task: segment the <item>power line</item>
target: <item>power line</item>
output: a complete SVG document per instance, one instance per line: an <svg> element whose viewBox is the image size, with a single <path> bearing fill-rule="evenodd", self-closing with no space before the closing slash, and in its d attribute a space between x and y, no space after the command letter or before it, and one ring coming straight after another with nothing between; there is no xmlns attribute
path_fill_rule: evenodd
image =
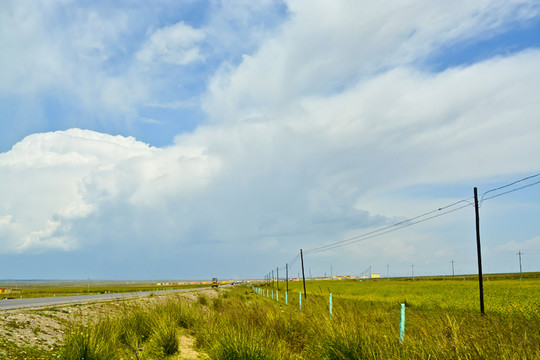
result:
<svg viewBox="0 0 540 360"><path fill-rule="evenodd" d="M358 242L363 241L407 227L459 210L466 207L474 205L468 200L461 200L456 202L425 213L373 231L340 241L330 244L315 248L306 250L304 253L311 253L311 254L328 250ZM512 189L502 193L491 196L486 198L485 196L489 193L506 188L524 181L534 178L539 177L540 173L539 174L531 175L513 182L487 191L483 193L481 201L488 200L535 185L540 184L540 180L533 183L524 185L518 188ZM460 204L461 203L466 203L466 205L417 221L413 221L422 218L426 216Z"/></svg>
<svg viewBox="0 0 540 360"><path fill-rule="evenodd" d="M488 200L502 196L525 188L530 187L535 185L540 184L540 179L539 181L516 188L511 190L485 198L481 201Z"/></svg>
<svg viewBox="0 0 540 360"><path fill-rule="evenodd" d="M467 200L461 200L454 203L437 209L412 218L407 219L391 225L360 235L320 247L304 251L304 253L311 253L311 254L328 250L335 248L349 245L358 242L367 240L379 236L405 228L414 225L457 211L464 208L473 205ZM465 205L417 221L413 220L419 219L428 215L451 207L463 202L467 203Z"/></svg>
<svg viewBox="0 0 540 360"><path fill-rule="evenodd" d="M406 219L402 221L357 236L304 251L304 255L308 253L312 254L325 251L363 241L411 226L454 212L473 205L471 201L464 199L414 217ZM504 189L524 181L538 177L540 177L540 173L531 175L502 186L488 190L482 194L479 206L485 200L489 200L495 198L536 185L540 184L540 180L535 182L518 187L501 193L486 197L487 194ZM287 264L291 268L302 256L296 255ZM464 205L439 213L439 212L456 206L464 202ZM425 217L434 213L438 213L436 215Z"/></svg>
<svg viewBox="0 0 540 360"><path fill-rule="evenodd" d="M484 197L489 193L509 187L516 184L530 179L535 178L540 176L540 173L532 175L531 175L515 181L511 183L495 188L489 190L483 193L479 203L481 203L485 200L491 199L505 194L525 188L531 186L535 185L540 183L540 181L517 188L497 195L492 196L488 198Z"/></svg>

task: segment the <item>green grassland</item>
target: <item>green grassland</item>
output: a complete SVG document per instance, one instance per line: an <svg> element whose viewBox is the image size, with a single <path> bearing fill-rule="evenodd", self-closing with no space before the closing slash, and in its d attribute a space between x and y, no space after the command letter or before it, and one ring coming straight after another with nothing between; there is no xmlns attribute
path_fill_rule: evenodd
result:
<svg viewBox="0 0 540 360"><path fill-rule="evenodd" d="M71 324L57 353L62 359L182 359L183 355L178 343L179 336L189 335L194 338L201 358L218 359L454 359L540 359L540 280L536 275L521 280L502 277L485 282L486 315L480 315L478 301L478 283L471 280L427 280L407 281L403 280L353 281L310 281L306 284L308 296L302 298L302 311L298 305L298 295L302 287L302 282L289 282L288 305L284 301L285 282L279 282L279 302L275 296L276 284L263 283L218 290L212 298L203 295L191 300L174 295L160 297L159 301L150 306L126 304L120 307L117 313L108 313L96 318L92 325L78 320ZM399 340L400 303L406 303L405 337L403 341ZM274 291L274 300L258 294L256 288ZM329 314L328 294L333 294L333 315Z"/></svg>
<svg viewBox="0 0 540 360"><path fill-rule="evenodd" d="M376 304L381 307L388 308L398 308L400 303L405 303L411 309L453 312L470 312L479 311L479 286L478 281L449 280L439 281L420 278L415 281L405 280L367 280L362 281L352 280L335 280L307 281L306 285L308 296L324 297L331 292L338 305L340 299L349 299L361 303ZM486 314L513 314L528 317L540 317L540 277L530 275L521 281L517 279L508 280L507 276L494 276L488 281L484 281L484 300ZM304 290L301 281L288 282L289 292L288 296L292 303L298 303L298 293ZM283 280L277 284L264 284L262 288L276 290L278 284L283 298L286 284Z"/></svg>
<svg viewBox="0 0 540 360"><path fill-rule="evenodd" d="M13 291L7 294L0 294L0 299L31 298L62 296L92 295L108 293L121 293L151 291L172 290L190 288L208 287L209 285L202 284L168 285L156 285L158 282L139 281L56 281L36 281L32 282L0 283L0 287L9 288Z"/></svg>

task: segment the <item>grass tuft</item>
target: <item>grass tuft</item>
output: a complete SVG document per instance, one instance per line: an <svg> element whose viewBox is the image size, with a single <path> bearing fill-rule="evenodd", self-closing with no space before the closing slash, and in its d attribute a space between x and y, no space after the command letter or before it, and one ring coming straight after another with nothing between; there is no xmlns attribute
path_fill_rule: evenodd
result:
<svg viewBox="0 0 540 360"><path fill-rule="evenodd" d="M100 319L96 325L72 324L64 340L64 346L60 358L66 360L77 360L81 359L90 360L108 360L114 358L117 350L116 344L119 332L115 322L109 318Z"/></svg>
<svg viewBox="0 0 540 360"><path fill-rule="evenodd" d="M179 346L178 332L176 324L171 318L161 317L155 322L154 326L154 330L151 338L151 342L156 353L160 355L165 356L172 355L178 352Z"/></svg>

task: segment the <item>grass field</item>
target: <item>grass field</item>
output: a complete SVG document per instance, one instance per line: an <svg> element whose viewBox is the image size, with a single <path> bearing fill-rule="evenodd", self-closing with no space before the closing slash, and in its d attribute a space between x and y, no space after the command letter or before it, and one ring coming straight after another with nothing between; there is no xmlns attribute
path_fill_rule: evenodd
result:
<svg viewBox="0 0 540 360"><path fill-rule="evenodd" d="M467 280L426 280L421 278L415 281L394 281L378 280L374 281L338 280L306 281L308 296L313 295L320 297L332 292L333 298L344 299L353 299L358 302L371 303L384 307L397 307L402 303L406 304L407 308L414 309L454 312L459 311L470 312L479 311L479 286L477 281ZM540 317L540 276L530 276L521 281L517 279L508 280L507 277L494 277L489 281L484 281L484 300L486 314L513 314L528 317ZM303 291L302 282L289 282L289 297L292 303L298 303L298 293ZM283 298L286 284L280 281L279 286ZM263 288L276 289L276 286L265 284Z"/></svg>
<svg viewBox="0 0 540 360"><path fill-rule="evenodd" d="M120 281L60 281L56 282L52 281L34 281L32 282L0 283L0 287L7 288L11 288L12 292L8 294L0 294L0 299L31 298L62 296L74 296L91 294L118 293L167 290L191 288L207 287L211 285L200 284L172 285L157 286L156 282L140 281L130 281L126 282Z"/></svg>
<svg viewBox="0 0 540 360"><path fill-rule="evenodd" d="M280 283L279 302L258 294L251 287L239 286L229 289L221 289L212 297L202 295L190 301L175 295L165 296L151 306L130 305L120 306L117 312L111 312L95 318L93 324L78 320L71 324L57 353L62 359L183 359L184 355L178 344L179 336L193 336L200 358L221 359L464 359L540 359L540 279L535 275L521 281L504 279L486 281L486 315L479 314L477 282L460 280L378 281L311 281L307 283L308 297L302 299L302 310L298 310L298 296L302 283L289 282L288 306L284 302L284 283ZM402 343L399 338L400 303L406 303L405 337ZM329 314L328 293L333 294L333 315ZM256 284L255 288L272 290L272 284Z"/></svg>

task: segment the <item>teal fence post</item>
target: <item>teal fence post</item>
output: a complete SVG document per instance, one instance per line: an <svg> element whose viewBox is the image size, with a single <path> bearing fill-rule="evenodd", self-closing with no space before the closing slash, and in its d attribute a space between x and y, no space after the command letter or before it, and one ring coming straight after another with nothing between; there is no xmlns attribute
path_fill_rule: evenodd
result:
<svg viewBox="0 0 540 360"><path fill-rule="evenodd" d="M288 305L288 292L285 292L285 304Z"/></svg>
<svg viewBox="0 0 540 360"><path fill-rule="evenodd" d="M332 295L330 292L329 297L329 311L331 317L332 315Z"/></svg>
<svg viewBox="0 0 540 360"><path fill-rule="evenodd" d="M300 291L299 296L299 310L302 310L302 294Z"/></svg>
<svg viewBox="0 0 540 360"><path fill-rule="evenodd" d="M405 305L403 302L401 305L401 310L400 329L400 334L399 332L400 340L399 338L400 343L402 343L404 339L405 329Z"/></svg>
<svg viewBox="0 0 540 360"><path fill-rule="evenodd" d="M266 294L268 299L269 295L269 291L268 288L266 292L268 294Z"/></svg>

